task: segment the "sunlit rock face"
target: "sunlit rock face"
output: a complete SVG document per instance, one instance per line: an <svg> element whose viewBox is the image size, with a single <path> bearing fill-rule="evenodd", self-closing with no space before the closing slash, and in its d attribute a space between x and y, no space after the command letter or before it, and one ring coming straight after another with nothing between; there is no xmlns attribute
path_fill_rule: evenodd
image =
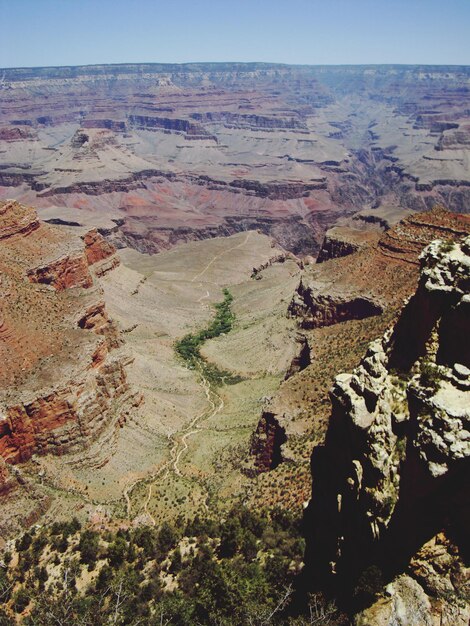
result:
<svg viewBox="0 0 470 626"><path fill-rule="evenodd" d="M80 224L99 215L100 228L112 232L116 244L152 253L189 240L225 235L255 228L271 236L294 253L318 255L325 231L339 218L364 209L371 210L370 221L382 206L424 211L439 202L454 211L470 211L469 141L470 77L467 67L372 66L326 67L228 63L220 64L87 66L72 68L5 69L0 92L0 197L13 197L47 210L49 219L65 219ZM341 254L351 249L351 242L342 240L329 254Z"/></svg>
<svg viewBox="0 0 470 626"><path fill-rule="evenodd" d="M0 457L10 465L26 461L35 453L61 454L86 448L106 430L114 430L122 423L135 400L127 382L124 357L116 350L121 344L118 329L107 314L101 291L94 276L104 274L117 264L115 250L95 231L86 232L82 238L62 228L41 223L34 209L14 201L0 203L0 267L1 273L0 336ZM9 472L4 468L1 475L6 489L14 485Z"/></svg>
<svg viewBox="0 0 470 626"><path fill-rule="evenodd" d="M351 594L366 570L373 565L390 584L388 605L369 609L357 623L381 623L389 612L392 616L410 593L415 595L426 608L426 619L420 623L434 624L433 615L449 613L463 590L462 578L468 553L468 536L465 530L469 525L468 475L470 452L470 347L469 341L470 265L470 238L466 237L458 243L441 240L433 241L420 256L421 274L417 290L405 305L397 322L381 339L371 343L360 365L351 373L339 374L331 391L332 415L325 447L314 449L312 460L313 488L308 514L309 542L306 558L314 580L328 580L341 594ZM448 556L442 584L452 587L453 599L449 593L446 598L436 586L437 557L444 552ZM431 546L422 547L441 532L439 555ZM457 624L464 624L468 618L467 612L454 613ZM393 578L404 571L405 578Z"/></svg>

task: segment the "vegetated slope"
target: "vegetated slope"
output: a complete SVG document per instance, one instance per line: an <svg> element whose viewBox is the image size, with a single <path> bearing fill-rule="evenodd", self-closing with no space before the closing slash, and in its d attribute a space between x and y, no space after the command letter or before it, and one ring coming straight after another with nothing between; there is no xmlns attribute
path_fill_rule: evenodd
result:
<svg viewBox="0 0 470 626"><path fill-rule="evenodd" d="M85 625L108 624L149 625L163 623L168 625L255 624L284 624L288 622L287 607L291 599L294 579L299 570L304 546L298 522L282 509L266 512L253 512L244 507L236 507L226 519L218 520L207 516L193 519L176 527L167 523L156 529L147 527L103 533L98 530L81 528L77 520L32 530L17 540L3 556L3 566L0 570L1 620L5 626L17 623L46 625L54 622ZM293 623L303 626L309 620L298 619Z"/></svg>
<svg viewBox="0 0 470 626"><path fill-rule="evenodd" d="M434 240L421 254L421 274L416 292L407 302L396 322L381 339L371 343L359 366L350 374L338 375L331 392L332 414L324 446L315 448L312 458L313 485L306 526L308 576L315 586L327 586L346 600L353 611L362 611L356 618L356 624L467 624L470 614L468 588L468 544L469 507L468 494L470 395L469 297L470 284L470 237L457 241Z"/></svg>
<svg viewBox="0 0 470 626"><path fill-rule="evenodd" d="M309 500L311 491L310 458L313 446L323 443L330 418L330 404L328 393L338 372L350 370L358 364L369 342L382 334L399 313L405 301L415 290L419 275L419 254L433 239L457 240L470 232L470 222L467 216L459 216L437 208L429 212L414 214L382 233L378 232L365 248L348 255L305 266L289 309L290 314L297 323L300 336L298 367L271 397L266 399L252 446L257 471L261 472L252 495L253 502L279 504L298 510ZM348 240L357 239L357 231L349 229ZM290 487L295 479L296 489Z"/></svg>
<svg viewBox="0 0 470 626"><path fill-rule="evenodd" d="M73 223L86 223L90 219L105 221L119 246L130 245L141 251L155 252L189 240L218 236L256 228L274 237L287 249L306 254L317 253L326 229L342 215L381 204L424 210L439 201L453 210L464 212L469 209L469 67L372 66L338 67L293 66L256 64L127 65L68 68L4 69L0 91L0 193L42 207L50 219L65 219Z"/></svg>

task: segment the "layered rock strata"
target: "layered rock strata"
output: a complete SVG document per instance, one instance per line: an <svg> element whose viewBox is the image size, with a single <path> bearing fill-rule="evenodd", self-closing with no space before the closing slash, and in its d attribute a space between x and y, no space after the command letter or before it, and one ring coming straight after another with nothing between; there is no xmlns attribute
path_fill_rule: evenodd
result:
<svg viewBox="0 0 470 626"><path fill-rule="evenodd" d="M425 210L440 202L456 211L470 211L469 143L469 72L467 67L372 66L315 67L252 63L248 64L124 65L2 70L0 122L0 197L12 197L47 209L68 207L78 215L72 221L81 223L90 211L96 214L89 224L102 217L116 220L116 241L152 253L185 241L260 227L294 253L317 255L325 233L341 216L388 205L403 210ZM345 241L337 250L348 248Z"/></svg>
<svg viewBox="0 0 470 626"><path fill-rule="evenodd" d="M0 229L4 234L0 255L2 301L0 315L0 457L9 464L27 461L34 454L54 453L59 454L84 449L106 430L115 429L123 422L137 399L127 383L124 356L117 349L122 343L117 328L106 312L101 290L90 271L90 266L96 274L115 257L115 250L95 231L84 234L82 240L65 229L42 224L38 221L34 210L14 202L0 203ZM3 490L13 483L4 470Z"/></svg>

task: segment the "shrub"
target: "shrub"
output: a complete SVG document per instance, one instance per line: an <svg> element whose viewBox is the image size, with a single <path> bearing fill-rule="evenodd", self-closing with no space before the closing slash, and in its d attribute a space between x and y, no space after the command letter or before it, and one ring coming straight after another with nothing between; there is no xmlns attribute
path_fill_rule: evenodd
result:
<svg viewBox="0 0 470 626"><path fill-rule="evenodd" d="M15 593L13 597L13 601L12 606L15 613L22 613L26 608L30 602L30 598L29 594L26 590L22 588Z"/></svg>
<svg viewBox="0 0 470 626"><path fill-rule="evenodd" d="M440 374L437 366L433 364L428 361L422 361L420 365L420 382L423 386L431 389L435 392L439 389L440 383Z"/></svg>
<svg viewBox="0 0 470 626"><path fill-rule="evenodd" d="M89 530L85 530L81 535L78 547L80 554L80 561L89 565L94 564L97 560L99 549L99 536L96 532Z"/></svg>

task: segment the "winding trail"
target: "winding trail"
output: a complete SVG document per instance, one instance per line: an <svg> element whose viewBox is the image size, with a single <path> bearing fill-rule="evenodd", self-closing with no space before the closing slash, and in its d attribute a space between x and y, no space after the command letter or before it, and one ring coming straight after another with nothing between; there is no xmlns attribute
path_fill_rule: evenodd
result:
<svg viewBox="0 0 470 626"><path fill-rule="evenodd" d="M191 282L194 282L202 277L213 264L215 261L228 253L236 249L243 247L248 241L253 231L248 231L244 241L214 256L211 261L207 264L205 268L191 279Z"/></svg>
<svg viewBox="0 0 470 626"><path fill-rule="evenodd" d="M188 449L188 439L201 431L201 422L215 417L225 406L223 399L211 386L209 382L203 374L202 369L198 367L199 383L204 391L209 407L204 409L201 413L195 416L185 428L169 436L170 440L173 444L170 451L170 458L154 473L149 476L137 479L124 488L123 494L126 504L127 518L132 519L132 505L130 496L135 487L142 483L148 483L149 485L146 499L143 506L143 511L146 517L151 520L152 525L156 527L157 523L148 508L151 500L154 481L164 472L162 481L166 480L172 471L177 477L184 477L179 465L181 458ZM194 282L202 277L217 260L228 253L247 244L253 232L249 231L243 241L229 249L214 256L201 271L192 278L190 282ZM210 292L206 288L206 292L196 302L202 305L204 300L210 297ZM203 505L208 509L206 500Z"/></svg>
<svg viewBox="0 0 470 626"><path fill-rule="evenodd" d="M225 404L221 396L211 389L207 379L200 373L202 384L208 401L211 407L207 415L205 415L207 411L205 411L200 415L193 419L189 426L187 428L191 429L182 436L181 441L183 446L177 453L173 463L173 469L178 476L183 476L178 466L179 461L181 457L188 448L187 439L201 430L199 423L202 418L205 420L213 418L216 415L224 408ZM219 403L217 407L211 396L215 396Z"/></svg>
<svg viewBox="0 0 470 626"><path fill-rule="evenodd" d="M204 409L201 413L195 416L185 428L169 436L170 440L173 444L170 451L170 458L154 473L149 476L137 479L131 483L124 489L123 494L126 504L127 518L132 519L132 506L130 495L135 487L139 484L148 482L149 486L146 499L143 506L143 510L146 517L150 520L152 525L155 526L158 524L148 508L151 500L154 481L163 473L162 481L166 480L172 471L177 477L184 477L178 465L182 456L188 449L188 439L201 430L200 422L212 418L216 415L223 409L225 405L222 397L211 388L209 382L199 369L200 384L204 390L209 407ZM207 502L204 500L204 507L208 510Z"/></svg>

